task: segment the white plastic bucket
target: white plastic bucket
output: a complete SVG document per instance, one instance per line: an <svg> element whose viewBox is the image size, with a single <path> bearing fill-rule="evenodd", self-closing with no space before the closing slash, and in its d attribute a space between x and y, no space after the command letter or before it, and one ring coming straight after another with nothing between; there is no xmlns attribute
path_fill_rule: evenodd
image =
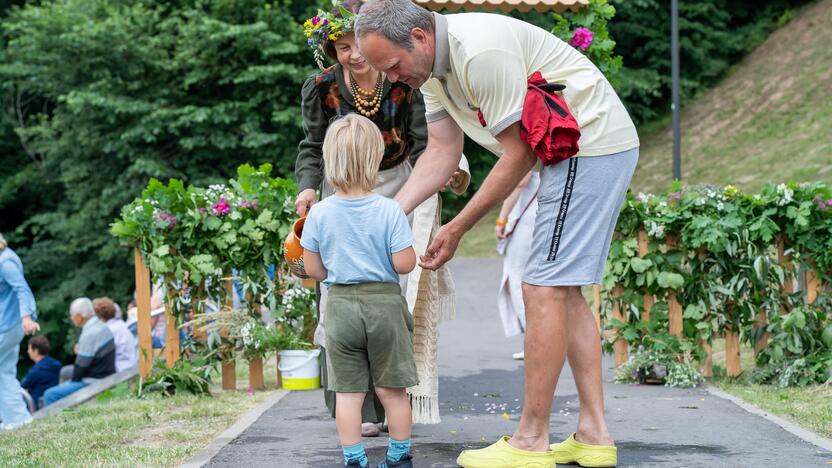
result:
<svg viewBox="0 0 832 468"><path fill-rule="evenodd" d="M308 390L320 388L320 368L319 363L320 349L312 350L285 350L279 352L280 360L278 368L282 376L283 388L290 390Z"/></svg>

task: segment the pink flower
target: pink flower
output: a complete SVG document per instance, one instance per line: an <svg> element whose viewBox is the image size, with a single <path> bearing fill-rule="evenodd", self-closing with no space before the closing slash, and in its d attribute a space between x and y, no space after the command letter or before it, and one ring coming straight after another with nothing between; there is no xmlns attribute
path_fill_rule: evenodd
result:
<svg viewBox="0 0 832 468"><path fill-rule="evenodd" d="M312 18L311 22L313 26L316 26L320 20L320 18L316 16Z"/></svg>
<svg viewBox="0 0 832 468"><path fill-rule="evenodd" d="M215 204L211 207L213 213L218 216L222 216L228 214L230 210L230 204L222 197L219 202Z"/></svg>
<svg viewBox="0 0 832 468"><path fill-rule="evenodd" d="M254 209L256 209L258 205L257 201L252 201L254 202L241 202L237 203L237 206L241 208Z"/></svg>
<svg viewBox="0 0 832 468"><path fill-rule="evenodd" d="M177 220L176 216L168 212L160 212L154 215L154 221L158 224L169 229L173 229L177 224Z"/></svg>
<svg viewBox="0 0 832 468"><path fill-rule="evenodd" d="M569 44L584 51L589 47L592 41L594 36L594 32L586 28L580 27L576 29Z"/></svg>
<svg viewBox="0 0 832 468"><path fill-rule="evenodd" d="M201 207L199 208L198 209L199 213L204 215L207 211L206 208L202 207Z"/></svg>

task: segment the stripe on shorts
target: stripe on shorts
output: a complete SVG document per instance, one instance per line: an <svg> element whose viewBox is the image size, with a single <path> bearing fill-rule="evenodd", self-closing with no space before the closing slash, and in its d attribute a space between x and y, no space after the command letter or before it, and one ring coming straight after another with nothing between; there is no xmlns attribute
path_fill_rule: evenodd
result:
<svg viewBox="0 0 832 468"><path fill-rule="evenodd" d="M555 223L554 232L550 249L547 261L555 261L557 256L564 225L569 206L576 177L578 158L573 157L569 159L569 164L567 176L561 203Z"/></svg>

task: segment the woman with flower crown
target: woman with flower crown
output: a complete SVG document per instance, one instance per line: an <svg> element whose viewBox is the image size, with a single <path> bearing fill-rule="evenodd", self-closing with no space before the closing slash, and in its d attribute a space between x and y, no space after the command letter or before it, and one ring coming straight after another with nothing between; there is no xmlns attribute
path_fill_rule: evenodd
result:
<svg viewBox="0 0 832 468"><path fill-rule="evenodd" d="M333 9L329 12L320 11L304 23L304 31L317 63L322 71L309 77L302 87L302 113L305 138L300 142L295 171L300 191L295 203L298 215L304 216L316 201L319 188L323 198L334 192L323 180L322 143L331 120L352 113L362 114L377 125L384 139L385 151L374 192L392 198L404 184L411 172L412 166L425 148L427 140L427 130L421 93L400 82L392 83L382 74L370 67L358 51L352 27L354 16L362 4L360 0L333 0ZM414 423L438 423L438 374L436 369L437 327L440 322L453 317L454 298L453 283L448 270L424 271L418 267L408 276L404 289L409 308L414 317L414 348L420 384L408 390L411 397ZM440 200L437 194L415 210L411 219L416 250L422 253L440 225ZM362 432L364 436L378 435L377 423L384 421L383 408L371 391L364 402ZM459 170L446 186L456 193L464 193L470 179L467 162L463 156ZM326 359L323 320L325 310L321 308L314 342L322 347L322 357ZM325 391L326 403L334 418L335 410L334 392ZM322 384L326 390L326 366L322 365ZM324 69L325 56L336 63Z"/></svg>

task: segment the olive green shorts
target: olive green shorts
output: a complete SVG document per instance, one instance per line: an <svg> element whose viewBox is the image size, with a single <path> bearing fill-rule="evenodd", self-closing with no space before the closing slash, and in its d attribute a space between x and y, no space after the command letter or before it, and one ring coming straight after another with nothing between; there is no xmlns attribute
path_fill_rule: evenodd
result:
<svg viewBox="0 0 832 468"><path fill-rule="evenodd" d="M393 283L363 283L354 285L332 285L328 291L325 321L328 383L328 390L340 393L357 393L369 391L368 385L371 380L376 387L405 388L419 384L413 353L412 335L413 331L413 321L401 292L400 285Z"/></svg>

